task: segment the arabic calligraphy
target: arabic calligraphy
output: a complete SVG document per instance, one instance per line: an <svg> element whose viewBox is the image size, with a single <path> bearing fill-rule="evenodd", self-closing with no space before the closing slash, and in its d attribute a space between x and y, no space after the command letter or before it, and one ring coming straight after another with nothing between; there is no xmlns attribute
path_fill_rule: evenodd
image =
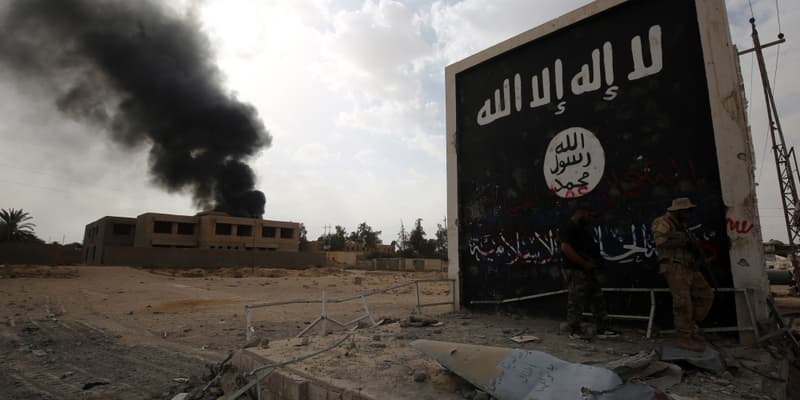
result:
<svg viewBox="0 0 800 400"><path fill-rule="evenodd" d="M606 88L602 93L602 101L612 101L619 95L619 86L615 85L614 56L614 45L606 40L600 48L593 49L589 55L590 61L580 65L572 77L565 77L564 60L557 58L549 64L530 77L529 109L535 109L548 105L556 101L554 115L562 115L566 110L565 83L572 95L577 96L600 91L604 84ZM627 74L628 81L633 81L657 74L663 69L662 33L660 24L649 27L647 44L649 47L650 63L646 65L643 41L640 35L635 35L631 41L630 48L633 70ZM510 78L505 78L502 83L502 88L495 89L492 98L485 99L477 114L477 122L481 127L512 114L511 95L512 91ZM527 93L523 93L523 74L515 73L513 77L514 108L515 112L522 112L525 98Z"/></svg>
<svg viewBox="0 0 800 400"><path fill-rule="evenodd" d="M588 194L600 181L604 172L605 162L604 151L599 141L592 132L580 127L572 127L559 132L551 141L545 154L544 167L545 180L551 192L563 198L571 198L578 197Z"/></svg>
<svg viewBox="0 0 800 400"><path fill-rule="evenodd" d="M621 252L614 254L609 254L610 250L608 245L604 245L604 229L599 227L595 229L595 234L600 248L600 252L605 260L621 263L641 262L645 259L653 258L656 254L656 247L653 235L646 225L643 224L639 226L631 225L630 234L630 243L624 243L624 239L612 232L606 232L605 236L616 236L617 242L622 246L617 246Z"/></svg>
<svg viewBox="0 0 800 400"><path fill-rule="evenodd" d="M468 240L469 255L477 261L500 265L511 265L532 264L536 265L555 264L563 262L563 256L560 251L560 244L557 231L551 229L543 232L535 231L529 234L514 233L510 241L504 233L478 236ZM628 227L621 229L608 226L601 226L593 228L593 239L598 244L601 256L607 261L620 264L639 263L657 258L655 240L648 224L632 224ZM713 233L703 232L699 235L705 244L713 237ZM702 231L700 226L690 228L694 231Z"/></svg>

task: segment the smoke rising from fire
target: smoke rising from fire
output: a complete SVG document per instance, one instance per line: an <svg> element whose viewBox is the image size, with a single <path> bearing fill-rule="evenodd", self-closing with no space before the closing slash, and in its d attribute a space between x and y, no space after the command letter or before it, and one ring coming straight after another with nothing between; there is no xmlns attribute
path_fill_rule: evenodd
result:
<svg viewBox="0 0 800 400"><path fill-rule="evenodd" d="M263 217L266 196L255 188L255 174L245 161L271 144L271 138L252 106L239 101L223 88L221 73L214 63L210 44L194 18L182 16L152 0L15 0L0 11L0 67L12 70L22 83L50 93L60 111L71 118L103 128L113 140L127 149L149 146L149 169L154 182L170 191L190 190L198 208L224 211L236 216Z"/></svg>

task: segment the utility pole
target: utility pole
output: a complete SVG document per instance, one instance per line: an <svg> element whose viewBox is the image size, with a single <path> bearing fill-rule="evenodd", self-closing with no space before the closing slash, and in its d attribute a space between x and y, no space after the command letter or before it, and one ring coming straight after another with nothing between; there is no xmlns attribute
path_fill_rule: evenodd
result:
<svg viewBox="0 0 800 400"><path fill-rule="evenodd" d="M782 33L779 33L778 40L761 46L755 23L755 18L751 18L752 36L754 45L753 49L739 53L740 55L751 51L755 52L761 78L765 99L773 152L776 164L776 168L784 213L785 221L791 253L790 259L794 269L793 274L794 280L793 285L795 294L797 294L800 281L800 267L798 267L798 245L800 245L800 224L798 210L799 205L795 175L798 170L796 156L793 148L789 148L786 143L778 115L773 92L770 83L764 60L762 49L775 44L783 43L785 40Z"/></svg>
<svg viewBox="0 0 800 400"><path fill-rule="evenodd" d="M330 237L329 230L331 226L326 224L323 226L324 232L324 236L323 234L324 239L323 244L323 250L327 252L330 248Z"/></svg>

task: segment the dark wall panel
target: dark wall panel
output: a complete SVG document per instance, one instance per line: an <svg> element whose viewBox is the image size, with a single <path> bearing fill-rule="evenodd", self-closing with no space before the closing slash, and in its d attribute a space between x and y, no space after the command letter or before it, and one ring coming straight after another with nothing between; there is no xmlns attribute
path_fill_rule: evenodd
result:
<svg viewBox="0 0 800 400"><path fill-rule="evenodd" d="M665 287L665 282L659 274L650 224L677 197L688 196L699 206L692 227L713 259L713 269L720 286L731 286L725 218L701 45L694 0L647 1L633 0L528 43L456 74L456 145L458 157L459 227L460 270L464 305L473 300L500 299L563 288L558 231L565 224L576 201L587 202L601 212L594 230L607 262L603 272L608 287ZM647 312L647 297L615 296L612 312ZM733 302L723 299L713 311L717 320L730 319ZM668 313L669 296L662 296L661 314ZM530 303L532 309L543 303Z"/></svg>

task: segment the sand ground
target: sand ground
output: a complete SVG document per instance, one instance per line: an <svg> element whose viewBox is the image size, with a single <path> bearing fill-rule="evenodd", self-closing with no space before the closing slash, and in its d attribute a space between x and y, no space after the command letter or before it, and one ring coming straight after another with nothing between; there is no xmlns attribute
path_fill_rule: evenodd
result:
<svg viewBox="0 0 800 400"><path fill-rule="evenodd" d="M168 399L180 390L182 378L202 376L208 363L220 362L230 350L241 348L245 341L244 305L264 302L317 299L324 289L329 299L350 296L414 279L441 278L442 273L404 273L317 268L302 270L232 268L216 270L153 270L118 267L76 267L2 266L0 276L0 399ZM451 313L448 305L425 309L426 315L442 322L439 326L409 327L396 322L355 330L352 343L291 367L297 371L389 399L460 399L473 393L471 387L407 345L416 338L541 350L569 361L599 364L660 345L664 339L644 339L642 326L625 325L622 338L578 344L559 334L559 321L515 315ZM253 318L256 337L270 340L269 349L256 349L277 362L321 347L347 333L337 329L323 339L314 328L310 344L297 348L288 341L321 314L320 304L301 304L255 310ZM741 368L724 377L688 370L681 384L671 390L690 398L715 399L741 398L768 399L775 382ZM415 313L416 295L413 286L369 298L369 307L375 318L402 321ZM774 373L776 364L767 351L739 346L730 338L714 338L745 364L766 374ZM420 289L423 303L448 301L448 283L424 283ZM360 301L329 306L329 315L340 321L348 321L364 312ZM508 337L522 333L539 336L539 342L516 345ZM421 383L413 379L419 371L428 377Z"/></svg>

